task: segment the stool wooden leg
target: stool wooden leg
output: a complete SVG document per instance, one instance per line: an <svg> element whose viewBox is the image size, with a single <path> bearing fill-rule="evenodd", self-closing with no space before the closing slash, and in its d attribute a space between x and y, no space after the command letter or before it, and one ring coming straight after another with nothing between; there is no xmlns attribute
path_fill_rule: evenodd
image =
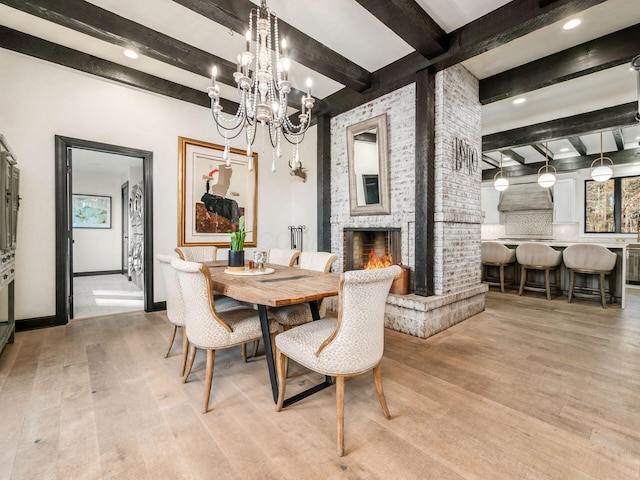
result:
<svg viewBox="0 0 640 480"><path fill-rule="evenodd" d="M547 299L551 301L550 286L550 269L546 267L545 272L545 284Z"/></svg>
<svg viewBox="0 0 640 480"><path fill-rule="evenodd" d="M599 275L599 287L601 299L602 306L605 310L607 308L606 305L605 284L605 274L606 273L602 272Z"/></svg>
<svg viewBox="0 0 640 480"><path fill-rule="evenodd" d="M500 278L501 292L504 293L504 266L503 264L499 266L500 272Z"/></svg>
<svg viewBox="0 0 640 480"><path fill-rule="evenodd" d="M568 294L568 303L571 303L572 301L574 291L575 281L575 272L572 270L570 270L570 282Z"/></svg>
<svg viewBox="0 0 640 480"><path fill-rule="evenodd" d="M526 269L526 268L523 264L521 267L521 275L519 292L519 296L521 296L523 292L526 281L527 274Z"/></svg>

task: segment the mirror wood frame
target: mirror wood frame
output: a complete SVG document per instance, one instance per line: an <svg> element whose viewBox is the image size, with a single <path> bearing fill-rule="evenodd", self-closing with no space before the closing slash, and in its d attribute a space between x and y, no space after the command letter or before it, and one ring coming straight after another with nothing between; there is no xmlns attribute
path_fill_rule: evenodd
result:
<svg viewBox="0 0 640 480"><path fill-rule="evenodd" d="M387 116L385 112L384 114L371 118L347 127L347 147L349 178L349 186L350 214L353 216L370 215L386 215L390 214L389 178L387 152L388 148L387 125ZM379 203L366 205L358 205L357 198L357 188L356 181L354 147L355 149L355 136L373 129L377 130L379 193Z"/></svg>

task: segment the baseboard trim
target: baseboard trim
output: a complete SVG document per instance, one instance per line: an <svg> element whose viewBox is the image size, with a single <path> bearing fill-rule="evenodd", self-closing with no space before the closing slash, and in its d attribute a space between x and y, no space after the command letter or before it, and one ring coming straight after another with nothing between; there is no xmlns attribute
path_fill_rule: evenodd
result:
<svg viewBox="0 0 640 480"><path fill-rule="evenodd" d="M52 327L57 325L56 321L57 317L54 315L50 315L52 316L36 317L37 318L17 319L15 322L15 331L18 332L31 330Z"/></svg>
<svg viewBox="0 0 640 480"><path fill-rule="evenodd" d="M162 311L167 309L166 305L166 301L162 301L164 302L154 302L153 305L153 311Z"/></svg>
<svg viewBox="0 0 640 480"><path fill-rule="evenodd" d="M74 272L73 276L75 277L90 276L109 275L116 274L120 274L124 275L121 270L112 270L108 271L104 271L84 272Z"/></svg>

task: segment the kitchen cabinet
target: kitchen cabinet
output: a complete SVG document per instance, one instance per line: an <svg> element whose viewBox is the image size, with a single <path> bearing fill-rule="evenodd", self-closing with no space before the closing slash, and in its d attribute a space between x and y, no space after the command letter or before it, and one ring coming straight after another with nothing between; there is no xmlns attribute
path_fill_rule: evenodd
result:
<svg viewBox="0 0 640 480"><path fill-rule="evenodd" d="M481 205L483 216L483 224L500 224L500 215L498 209L499 202L501 193L493 188L493 184L485 186L482 186L481 197Z"/></svg>
<svg viewBox="0 0 640 480"><path fill-rule="evenodd" d="M636 285L640 285L640 244L630 244L627 248L627 283Z"/></svg>
<svg viewBox="0 0 640 480"><path fill-rule="evenodd" d="M575 210L576 198L575 179L571 178L566 179L558 179L554 187L554 223L575 223L578 221Z"/></svg>

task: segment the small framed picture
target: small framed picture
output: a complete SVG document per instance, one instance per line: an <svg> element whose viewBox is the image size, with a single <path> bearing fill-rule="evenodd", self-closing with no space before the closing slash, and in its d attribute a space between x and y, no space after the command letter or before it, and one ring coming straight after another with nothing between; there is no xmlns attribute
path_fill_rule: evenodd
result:
<svg viewBox="0 0 640 480"><path fill-rule="evenodd" d="M72 194L72 224L73 228L86 228L111 229L111 197L98 195Z"/></svg>

